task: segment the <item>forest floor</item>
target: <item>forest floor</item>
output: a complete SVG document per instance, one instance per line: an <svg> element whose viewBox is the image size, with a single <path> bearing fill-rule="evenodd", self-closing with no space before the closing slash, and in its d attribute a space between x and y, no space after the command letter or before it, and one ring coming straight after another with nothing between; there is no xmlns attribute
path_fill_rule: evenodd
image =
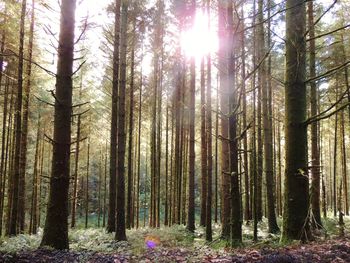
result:
<svg viewBox="0 0 350 263"><path fill-rule="evenodd" d="M259 242L252 243L252 226L243 226L244 245L240 248L230 249L227 243L219 239L220 225L214 225L214 241L208 244L204 240L204 228L197 228L195 235L188 233L184 226L165 227L158 229L143 228L127 231L128 242L117 242L113 240L113 234L108 234L101 228L77 229L70 231L70 251L58 251L47 248L38 248L42 234L40 230L38 235L20 235L16 237L0 239L0 262L105 262L223 262L262 262L271 263L308 262L350 262L350 236L346 235L342 238L337 237L338 232L337 221L331 218L324 222L325 230L320 232L316 240L307 244L293 243L287 246L279 243L279 235L273 235L266 233L266 221L259 224ZM346 225L350 226L348 219Z"/></svg>

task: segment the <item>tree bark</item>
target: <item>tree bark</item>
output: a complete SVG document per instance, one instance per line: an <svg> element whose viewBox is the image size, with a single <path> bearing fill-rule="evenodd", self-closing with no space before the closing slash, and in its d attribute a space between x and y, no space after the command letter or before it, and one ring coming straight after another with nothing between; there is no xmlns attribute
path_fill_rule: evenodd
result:
<svg viewBox="0 0 350 263"><path fill-rule="evenodd" d="M320 159L319 154L318 135L318 122L311 123L311 156L312 162L311 175L312 173L311 191L310 195L311 201L313 220L311 221L314 228L320 228L322 227L320 203ZM308 14L309 36L311 40L309 45L310 55L309 61L310 73L310 78L314 78L316 75L316 58L315 43L314 14L313 3L312 1L308 3ZM311 116L317 115L318 103L317 99L318 97L317 92L317 88L316 84L313 80L310 84Z"/></svg>
<svg viewBox="0 0 350 263"><path fill-rule="evenodd" d="M283 227L282 236L282 240L286 241L293 240L306 240L309 235L309 220L308 216L309 202L309 188L307 162L307 128L304 123L306 119L306 87L305 83L306 61L306 43L305 39L306 13L305 2L302 0L287 0L286 5L286 61L285 84L285 108L286 113L285 118L285 146L286 168L285 181Z"/></svg>
<svg viewBox="0 0 350 263"><path fill-rule="evenodd" d="M117 192L116 215L116 231L115 238L117 241L121 241L126 240L125 209L125 146L126 142L125 123L125 104L126 82L126 64L127 42L127 33L128 11L128 0L122 0L121 25L121 32L120 67L119 97L118 106L119 113L118 117L118 149L117 172Z"/></svg>
<svg viewBox="0 0 350 263"><path fill-rule="evenodd" d="M56 249L69 249L68 236L68 199L70 168L71 125L72 105L72 82L74 51L74 40L75 18L76 0L62 0L61 5L60 33L59 38L58 58L56 80L55 106L54 125L53 151L52 160L52 168L50 184L50 193L47 208L47 214L41 246L50 246Z"/></svg>
<svg viewBox="0 0 350 263"><path fill-rule="evenodd" d="M108 219L107 226L107 232L110 233L115 231L116 219L116 190L117 158L117 131L119 127L117 124L118 120L118 103L119 69L119 57L120 23L120 12L121 0L115 0L115 12L114 35L113 65L113 76L112 99L112 108L111 125L110 148L110 164L109 199Z"/></svg>
<svg viewBox="0 0 350 263"><path fill-rule="evenodd" d="M263 119L264 141L264 163L266 183L267 202L268 210L267 214L268 220L268 231L271 233L275 233L279 232L279 228L277 224L276 216L275 211L275 193L273 189L275 189L274 177L273 164L273 147L272 124L272 112L269 111L269 88L267 78L271 77L267 76L266 65L264 61L260 64L259 71L259 86L261 90L262 94L262 106ZM266 53L265 42L264 29L263 4L263 0L260 0L258 7L258 24L259 22L258 31L259 46L258 53L258 61L262 61L265 53Z"/></svg>
<svg viewBox="0 0 350 263"><path fill-rule="evenodd" d="M17 230L19 210L19 191L20 189L19 184L24 185L24 180L21 176L20 170L21 150L22 123L22 104L23 80L24 48L24 36L25 24L26 4L26 0L22 0L22 4L20 24L18 61L17 80L17 95L15 115L14 117L15 119L15 144L14 163L13 170L11 170L13 174L12 180L13 182L13 195L12 199L9 234L10 236L17 235Z"/></svg>

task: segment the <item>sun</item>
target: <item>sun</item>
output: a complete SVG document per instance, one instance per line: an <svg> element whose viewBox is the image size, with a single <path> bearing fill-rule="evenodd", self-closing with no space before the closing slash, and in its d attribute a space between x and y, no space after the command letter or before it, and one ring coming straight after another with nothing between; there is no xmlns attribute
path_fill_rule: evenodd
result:
<svg viewBox="0 0 350 263"><path fill-rule="evenodd" d="M218 37L216 33L212 30L212 26L208 30L208 17L207 13L201 12L197 12L195 18L194 25L190 28L181 34L181 47L187 57L195 57L196 60L200 60L204 56L208 54L216 51L218 46Z"/></svg>

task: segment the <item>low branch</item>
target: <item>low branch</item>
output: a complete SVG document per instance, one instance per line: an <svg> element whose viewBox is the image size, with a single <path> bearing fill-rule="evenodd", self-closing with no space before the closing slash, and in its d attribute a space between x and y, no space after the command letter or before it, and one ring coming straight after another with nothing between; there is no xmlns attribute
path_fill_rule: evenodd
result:
<svg viewBox="0 0 350 263"><path fill-rule="evenodd" d="M346 25L331 31L315 36L316 37L306 39L306 42L310 42L309 41L317 39L331 34L335 33L339 31L347 28L350 27L350 24L348 24Z"/></svg>
<svg viewBox="0 0 350 263"><path fill-rule="evenodd" d="M305 81L305 83L306 83L319 80L323 78L325 78L329 76L330 75L334 74L339 70L343 69L344 68L348 65L350 64L350 60L341 65L333 68L326 72L318 76L316 76Z"/></svg>
<svg viewBox="0 0 350 263"><path fill-rule="evenodd" d="M318 118L310 118L304 122L305 125L309 125L315 122L321 121L321 120L329 118L340 111L344 109L350 105L350 102L348 102L332 112L326 115L317 117Z"/></svg>

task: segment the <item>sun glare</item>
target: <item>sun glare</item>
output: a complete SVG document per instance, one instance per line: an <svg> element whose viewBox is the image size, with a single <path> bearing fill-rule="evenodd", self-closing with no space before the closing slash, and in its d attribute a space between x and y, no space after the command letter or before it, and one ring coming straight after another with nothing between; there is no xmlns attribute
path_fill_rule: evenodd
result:
<svg viewBox="0 0 350 263"><path fill-rule="evenodd" d="M197 12L196 15L194 25L190 28L182 33L181 38L181 46L186 56L190 57L194 56L198 60L209 53L212 53L216 51L218 44L218 38L216 32L213 31L212 28L208 29L208 17L207 13Z"/></svg>

